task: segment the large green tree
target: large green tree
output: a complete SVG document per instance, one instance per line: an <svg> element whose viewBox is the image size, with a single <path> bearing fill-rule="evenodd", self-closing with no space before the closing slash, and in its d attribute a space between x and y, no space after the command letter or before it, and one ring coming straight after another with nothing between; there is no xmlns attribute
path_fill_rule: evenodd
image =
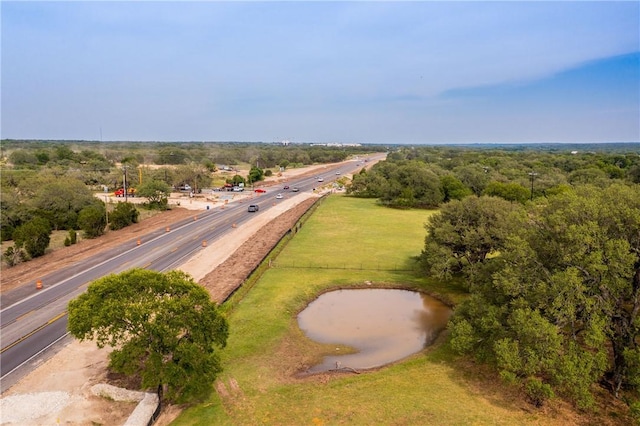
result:
<svg viewBox="0 0 640 426"><path fill-rule="evenodd" d="M187 165L181 165L176 167L174 171L174 186L189 184L195 192L201 192L202 188L210 186L212 181L211 174L204 166L197 164L191 164Z"/></svg>
<svg viewBox="0 0 640 426"><path fill-rule="evenodd" d="M168 200L171 190L170 186L163 181L157 180L150 180L152 181L147 181L139 185L137 189L137 195L143 197L147 198L150 207L155 208L166 209L167 207Z"/></svg>
<svg viewBox="0 0 640 426"><path fill-rule="evenodd" d="M531 197L532 193L528 189L517 183L505 183L493 181L487 185L483 192L484 195L499 197L509 201L519 202L524 204Z"/></svg>
<svg viewBox="0 0 640 426"><path fill-rule="evenodd" d="M527 383L543 383L572 398L581 406L587 407L593 404L592 387L595 383L608 383L611 391L618 396L621 390L637 390L640 383L640 253L640 187L616 184L602 190L594 187L581 187L550 197L544 204L530 205L526 226L512 228L498 255L489 259L491 274L471 276L471 297L459 306L452 321L452 346L461 352L471 353L496 365L504 377Z"/></svg>
<svg viewBox="0 0 640 426"><path fill-rule="evenodd" d="M166 387L165 397L170 401L183 402L199 400L209 395L216 377L222 371L218 350L226 345L228 327L226 319L218 312L216 304L212 302L207 292L188 275L179 271L172 271L165 274L148 270L134 269L119 274L106 276L90 284L86 292L70 302L68 308L69 315L68 328L71 334L81 340L95 340L99 347L112 346L109 365L114 371L129 375L140 375L144 389Z"/></svg>
<svg viewBox="0 0 640 426"><path fill-rule="evenodd" d="M247 182L250 184L260 181L264 180L264 170L258 167L252 166L247 177Z"/></svg>
<svg viewBox="0 0 640 426"><path fill-rule="evenodd" d="M489 181L490 183L491 178L488 172L488 167L484 167L478 164L470 164L468 165L461 166L454 168L455 175L465 186L470 188L477 196L481 195Z"/></svg>
<svg viewBox="0 0 640 426"><path fill-rule="evenodd" d="M35 209L36 214L49 220L54 229L77 229L77 221L79 212L84 208L94 204L95 198L91 190L80 180L68 177L60 178L49 176L38 181L34 196L29 202Z"/></svg>
<svg viewBox="0 0 640 426"><path fill-rule="evenodd" d="M458 178L451 174L447 174L440 177L440 182L445 203L451 200L460 200L474 193L469 189L471 188L467 188Z"/></svg>
<svg viewBox="0 0 640 426"><path fill-rule="evenodd" d="M13 233L13 239L15 243L15 250L19 250L23 248L29 255L32 258L43 256L50 241L51 228L49 222L43 218L37 217L22 225L15 229Z"/></svg>
<svg viewBox="0 0 640 426"><path fill-rule="evenodd" d="M481 196L483 197L469 196L459 200L453 200L443 206L441 210L430 218L429 222L425 225L427 232L424 249L421 255L422 264L429 274L444 278L460 273L471 275L477 272L490 255L498 253L504 248L508 237L514 229L522 224L524 211L520 205L495 197Z"/></svg>
<svg viewBox="0 0 640 426"><path fill-rule="evenodd" d="M0 238L2 241L11 240L15 228L21 224L29 220L30 212L15 188L9 187L3 187L1 191L0 214Z"/></svg>
<svg viewBox="0 0 640 426"><path fill-rule="evenodd" d="M437 207L443 201L444 197L439 177L432 171L430 166L415 160L400 160L396 162L381 162L374 165L369 172L364 172L354 176L353 183L349 186L348 193L360 197L378 197L381 204L393 207L412 208L416 207L429 208Z"/></svg>

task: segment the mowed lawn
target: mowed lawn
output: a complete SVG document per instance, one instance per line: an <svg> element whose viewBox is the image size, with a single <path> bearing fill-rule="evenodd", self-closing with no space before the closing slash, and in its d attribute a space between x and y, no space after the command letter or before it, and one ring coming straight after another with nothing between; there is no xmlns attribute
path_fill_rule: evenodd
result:
<svg viewBox="0 0 640 426"><path fill-rule="evenodd" d="M394 210L378 206L373 201L333 195L325 200L278 256L267 271L244 298L229 303L230 339L222 354L224 369L209 400L184 411L173 424L182 425L333 425L344 424L367 425L470 425L559 424L568 420L543 415L491 379L488 387L479 374L463 368L464 364L452 355L444 337L434 346L390 366L360 374L329 374L306 376L299 373L326 354L349 350L349 348L316 344L305 337L297 326L296 315L319 294L332 288L359 286L414 288L459 301L461 290L429 281L416 272L415 259L424 247L425 223L433 212L418 210Z"/></svg>

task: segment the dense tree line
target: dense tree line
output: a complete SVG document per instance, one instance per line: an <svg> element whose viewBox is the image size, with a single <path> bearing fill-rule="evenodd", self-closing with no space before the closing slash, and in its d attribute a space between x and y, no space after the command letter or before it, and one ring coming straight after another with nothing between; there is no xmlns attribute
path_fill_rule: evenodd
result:
<svg viewBox="0 0 640 426"><path fill-rule="evenodd" d="M556 393L572 398L580 407L592 407L594 386L604 383L611 392L628 400L637 401L640 382L640 227L640 186L631 183L616 182L604 188L589 185L579 186L525 205L487 196L467 198L445 204L427 225L427 235L421 259L429 275L443 278L459 277L467 283L470 297L457 307L451 323L451 343L454 349L494 365L505 380L522 385L537 405Z"/></svg>
<svg viewBox="0 0 640 426"><path fill-rule="evenodd" d="M215 165L228 165L251 164L263 169L279 166L299 166L342 161L352 155L384 151L386 147L373 145L365 146L321 146L305 144L294 144L286 145L262 143L245 143L183 142L179 143L157 142L106 142L84 141L27 141L7 139L0 141L0 157L5 158L8 163L20 168L37 168L41 166L75 168L87 172L92 170L101 171L112 168L117 163L168 165L198 164L209 168Z"/></svg>
<svg viewBox="0 0 640 426"><path fill-rule="evenodd" d="M548 152L531 149L486 149L462 147L422 147L400 148L390 153L385 161L379 163L355 176L348 190L349 194L359 197L376 198L384 205L399 207L435 208L446 202L462 198L471 194L496 196L509 201L524 203L535 198L544 197L558 193L572 186L589 184L604 188L614 181L640 183L640 158L635 145L624 152L604 150L599 152L585 151Z"/></svg>

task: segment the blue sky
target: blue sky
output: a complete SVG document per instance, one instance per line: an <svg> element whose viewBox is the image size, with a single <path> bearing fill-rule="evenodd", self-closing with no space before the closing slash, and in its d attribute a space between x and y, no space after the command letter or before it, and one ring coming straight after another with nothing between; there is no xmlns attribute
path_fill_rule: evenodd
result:
<svg viewBox="0 0 640 426"><path fill-rule="evenodd" d="M174 141L260 141L393 143L556 142L640 142L640 3L636 1L610 2L432 2L205 2L1 2L1 138Z"/></svg>

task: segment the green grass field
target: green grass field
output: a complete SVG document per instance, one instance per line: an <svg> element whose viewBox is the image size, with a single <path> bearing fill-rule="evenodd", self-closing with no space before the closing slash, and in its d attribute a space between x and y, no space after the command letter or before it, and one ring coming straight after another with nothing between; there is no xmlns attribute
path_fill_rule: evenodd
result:
<svg viewBox="0 0 640 426"><path fill-rule="evenodd" d="M470 425L557 424L568 421L543 414L519 399L513 390L506 389L490 375L486 380L479 372L464 368L465 364L454 356L443 337L436 345L391 366L361 374L322 375L306 377L297 374L323 355L336 351L335 345L322 345L309 341L297 327L296 314L320 293L332 288L368 285L418 289L455 301L463 297L461 289L431 282L416 273L414 257L423 249L425 233L424 225L432 212L420 210L393 210L377 206L374 201L332 196L322 203L251 290L240 300L231 300L229 312L230 334L228 345L222 352L224 370L209 400L186 410L174 421L175 425L330 425L345 424L368 425Z"/></svg>

